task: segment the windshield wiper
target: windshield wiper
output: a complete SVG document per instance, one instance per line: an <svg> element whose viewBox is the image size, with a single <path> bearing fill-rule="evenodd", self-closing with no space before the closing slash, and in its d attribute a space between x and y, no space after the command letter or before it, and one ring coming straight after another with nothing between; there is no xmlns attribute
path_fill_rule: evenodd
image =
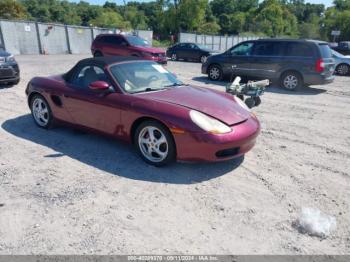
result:
<svg viewBox="0 0 350 262"><path fill-rule="evenodd" d="M165 88L174 87L184 86L188 86L188 84L180 83L175 83L173 84L164 86Z"/></svg>
<svg viewBox="0 0 350 262"><path fill-rule="evenodd" d="M163 90L168 88L165 87L163 88L147 88L143 90L132 92L133 94L138 93L149 92Z"/></svg>

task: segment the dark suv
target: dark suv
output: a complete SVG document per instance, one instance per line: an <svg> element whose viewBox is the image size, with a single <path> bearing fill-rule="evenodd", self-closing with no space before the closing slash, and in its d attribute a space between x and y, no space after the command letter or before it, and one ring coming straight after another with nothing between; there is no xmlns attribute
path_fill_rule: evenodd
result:
<svg viewBox="0 0 350 262"><path fill-rule="evenodd" d="M19 83L20 79L20 71L17 63L14 57L14 56L0 48L0 84L4 83L9 84L16 85Z"/></svg>
<svg viewBox="0 0 350 262"><path fill-rule="evenodd" d="M99 34L95 39L92 44L91 49L92 54L96 57L101 56L134 56L139 57L143 59L150 60L163 64L167 64L167 59L165 53L163 50L151 47L149 43L145 40L139 37L131 35L113 34Z"/></svg>
<svg viewBox="0 0 350 262"><path fill-rule="evenodd" d="M291 90L296 90L301 88L305 85L315 85L331 83L334 79L333 73L335 69L335 63L332 57L331 50L326 42L307 40L260 39L252 41L246 41L236 45L222 54L211 56L208 58L207 62L202 65L202 73L207 74L211 80L219 80L226 76L241 76L253 79L269 79L273 82L278 82L285 88Z"/></svg>

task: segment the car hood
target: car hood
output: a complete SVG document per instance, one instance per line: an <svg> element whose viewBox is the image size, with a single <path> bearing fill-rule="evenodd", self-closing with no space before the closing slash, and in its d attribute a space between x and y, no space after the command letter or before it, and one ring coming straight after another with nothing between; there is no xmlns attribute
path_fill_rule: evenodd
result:
<svg viewBox="0 0 350 262"><path fill-rule="evenodd" d="M211 55L210 58L210 59L214 59L219 58L220 59L223 55L225 53L215 53Z"/></svg>
<svg viewBox="0 0 350 262"><path fill-rule="evenodd" d="M228 125L233 125L244 121L249 118L250 112L242 108L239 104L234 101L233 97L221 92L208 89L191 86L181 86L183 87L178 87L160 91L136 94L142 98L156 101L160 101L174 104L202 112L223 122Z"/></svg>
<svg viewBox="0 0 350 262"><path fill-rule="evenodd" d="M132 46L135 48L140 51L144 52L155 53L165 53L165 50L163 50L159 48L150 47L136 46Z"/></svg>

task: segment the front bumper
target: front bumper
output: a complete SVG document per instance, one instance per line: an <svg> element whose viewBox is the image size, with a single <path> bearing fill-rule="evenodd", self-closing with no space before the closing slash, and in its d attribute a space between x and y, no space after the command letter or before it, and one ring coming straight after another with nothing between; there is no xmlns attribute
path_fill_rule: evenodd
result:
<svg viewBox="0 0 350 262"><path fill-rule="evenodd" d="M255 117L252 117L242 123L231 127L233 131L227 134L217 135L206 133L194 133L174 134L177 150L177 159L185 161L208 161L213 162L226 160L238 157L243 155L253 148L257 137L260 131L260 125L258 121Z"/></svg>
<svg viewBox="0 0 350 262"><path fill-rule="evenodd" d="M16 63L12 63L6 64L6 63L4 64L0 64L0 81L1 83L6 82L14 82L19 80L20 78L20 73L18 65Z"/></svg>
<svg viewBox="0 0 350 262"><path fill-rule="evenodd" d="M163 65L167 64L167 58L164 54L164 56L162 55L160 56L150 56L144 57L144 59L156 62L160 64L165 64Z"/></svg>
<svg viewBox="0 0 350 262"><path fill-rule="evenodd" d="M202 74L207 74L208 72L208 63L203 63L201 69Z"/></svg>

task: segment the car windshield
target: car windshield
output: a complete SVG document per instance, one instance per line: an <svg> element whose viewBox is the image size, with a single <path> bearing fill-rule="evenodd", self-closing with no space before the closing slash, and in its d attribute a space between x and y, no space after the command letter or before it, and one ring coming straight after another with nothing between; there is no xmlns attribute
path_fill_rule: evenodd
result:
<svg viewBox="0 0 350 262"><path fill-rule="evenodd" d="M141 38L136 36L126 36L127 41L132 45L134 46L138 46L149 47L150 45L147 40Z"/></svg>
<svg viewBox="0 0 350 262"><path fill-rule="evenodd" d="M208 50L211 48L208 46L200 44L197 44L197 46L201 49Z"/></svg>
<svg viewBox="0 0 350 262"><path fill-rule="evenodd" d="M168 71L162 66L154 62L144 61L139 61L135 62L129 62L115 65L111 66L110 70L112 74L115 78L119 84L126 92L131 93L136 93L152 91L156 91L169 88L183 85L183 83L176 78L173 74Z"/></svg>

